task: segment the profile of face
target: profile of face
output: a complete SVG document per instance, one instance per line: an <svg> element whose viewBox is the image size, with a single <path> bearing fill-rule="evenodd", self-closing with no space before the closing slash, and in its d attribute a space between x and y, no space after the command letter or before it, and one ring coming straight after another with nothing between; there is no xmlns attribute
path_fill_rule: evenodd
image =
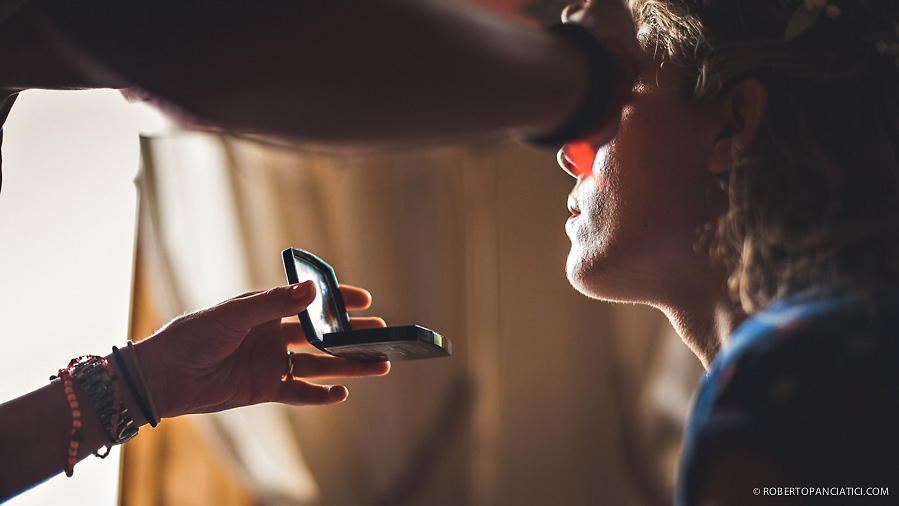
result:
<svg viewBox="0 0 899 506"><path fill-rule="evenodd" d="M611 142L601 146L589 139L566 145L559 154L560 165L578 180L567 201L571 215L564 226L572 244L566 265L569 281L579 291L591 297L608 300L653 303L688 292L696 283L714 275L709 269L709 255L697 249L697 230L714 220L719 213L708 204L707 191L713 176L709 169L708 158L720 130L713 108L696 105L681 90L681 76L673 66L666 67L645 56L632 99L624 108L619 129Z"/></svg>

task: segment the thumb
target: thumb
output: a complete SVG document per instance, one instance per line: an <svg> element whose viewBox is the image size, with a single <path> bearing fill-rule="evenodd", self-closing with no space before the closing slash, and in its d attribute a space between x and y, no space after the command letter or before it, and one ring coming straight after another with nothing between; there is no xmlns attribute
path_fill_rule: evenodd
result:
<svg viewBox="0 0 899 506"><path fill-rule="evenodd" d="M282 287L273 288L266 291L251 294L224 302L216 308L222 319L222 323L232 330L246 331L264 323L295 315L305 310L315 298L316 294L314 283L310 281Z"/></svg>

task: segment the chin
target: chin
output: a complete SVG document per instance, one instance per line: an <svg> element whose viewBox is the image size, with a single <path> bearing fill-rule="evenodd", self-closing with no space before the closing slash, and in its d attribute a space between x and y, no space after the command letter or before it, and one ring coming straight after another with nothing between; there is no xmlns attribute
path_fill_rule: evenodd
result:
<svg viewBox="0 0 899 506"><path fill-rule="evenodd" d="M592 288L592 284L589 281L591 270L584 258L572 249L568 257L566 264L566 276L572 287L585 296L595 299L602 299Z"/></svg>
<svg viewBox="0 0 899 506"><path fill-rule="evenodd" d="M631 303L644 301L634 291L635 286L639 286L638 280L630 278L624 279L614 273L621 271L612 267L609 259L600 254L592 256L585 256L572 248L566 263L566 276L572 287L582 294L592 299L610 302L618 302Z"/></svg>

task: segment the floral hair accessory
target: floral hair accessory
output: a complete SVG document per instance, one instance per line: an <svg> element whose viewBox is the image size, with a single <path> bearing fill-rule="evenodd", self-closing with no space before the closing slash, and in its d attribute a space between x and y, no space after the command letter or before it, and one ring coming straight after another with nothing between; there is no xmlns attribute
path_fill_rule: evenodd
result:
<svg viewBox="0 0 899 506"><path fill-rule="evenodd" d="M802 0L787 23L784 35L784 41L793 40L817 24L822 17L834 19L844 16L844 12L851 12L846 16L863 15L868 15L882 22L884 26L892 28L860 34L862 38L872 44L874 49L878 54L895 59L895 63L899 68L899 13L893 0L847 0L843 2L832 0ZM842 4L844 8L839 7L838 3ZM849 9L850 5L857 9Z"/></svg>

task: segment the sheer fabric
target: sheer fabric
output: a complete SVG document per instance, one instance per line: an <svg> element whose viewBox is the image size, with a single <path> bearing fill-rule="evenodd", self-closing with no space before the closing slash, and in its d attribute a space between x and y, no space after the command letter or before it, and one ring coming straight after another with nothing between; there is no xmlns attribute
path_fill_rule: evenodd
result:
<svg viewBox="0 0 899 506"><path fill-rule="evenodd" d="M240 293L286 283L278 252L289 246L310 250L333 265L341 282L371 289L375 300L369 314L383 316L390 325L419 324L437 330L454 342L453 358L396 363L388 377L346 381L352 395L346 404L325 408L293 408L265 405L191 419L215 452L263 504L428 505L493 504L662 504L670 500L672 468L689 394L699 367L659 315L646 310L611 306L586 299L569 287L562 268L569 245L563 229L570 178L555 167L554 156L507 142L400 152L334 156L269 146L207 134L181 133L145 139L139 250L147 281L136 297L151 299L161 322Z"/></svg>

